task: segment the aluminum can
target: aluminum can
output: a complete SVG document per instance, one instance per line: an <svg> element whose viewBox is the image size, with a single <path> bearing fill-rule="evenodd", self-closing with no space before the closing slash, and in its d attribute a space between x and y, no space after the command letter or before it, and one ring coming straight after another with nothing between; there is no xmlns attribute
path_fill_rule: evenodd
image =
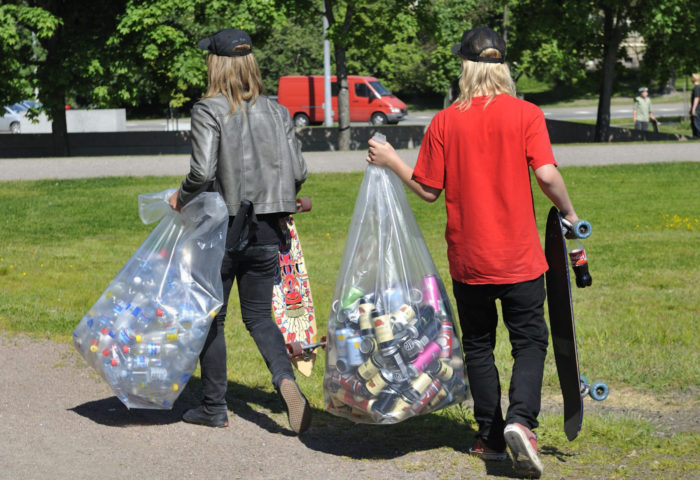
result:
<svg viewBox="0 0 700 480"><path fill-rule="evenodd" d="M364 363L364 359L362 354L361 349L362 338L358 336L352 336L347 339L347 361L350 366L356 367Z"/></svg>
<svg viewBox="0 0 700 480"><path fill-rule="evenodd" d="M371 314L375 307L374 303L360 303L359 308L359 320L360 334L363 336L371 335L373 332L373 327Z"/></svg>
<svg viewBox="0 0 700 480"><path fill-rule="evenodd" d="M426 346L431 340L427 337L423 336L419 338L410 337L406 340L402 342L400 346L402 354L406 357L409 361L414 359L423 351Z"/></svg>
<svg viewBox="0 0 700 480"><path fill-rule="evenodd" d="M348 405L363 412L370 413L372 412L372 408L375 401L374 399L369 399L359 396L355 395L351 392L343 389L339 389L333 396L334 399L339 400L343 404Z"/></svg>
<svg viewBox="0 0 700 480"><path fill-rule="evenodd" d="M423 302L431 306L436 312L439 311L440 307L439 303L441 299L441 296L436 276L431 274L423 276L422 286Z"/></svg>
<svg viewBox="0 0 700 480"><path fill-rule="evenodd" d="M435 362L434 367L430 373L435 377L439 379L445 383L449 383L455 376L455 372L453 368L449 365L448 361L444 360L440 360L439 362Z"/></svg>
<svg viewBox="0 0 700 480"><path fill-rule="evenodd" d="M387 382L382 375L379 370L371 379L369 379L365 385L366 390L373 396L377 396L383 388L387 386Z"/></svg>
<svg viewBox="0 0 700 480"><path fill-rule="evenodd" d="M336 371L332 373L329 382L330 386L334 387L337 389L343 389L353 393L357 395L365 393L364 384L353 375L343 375Z"/></svg>
<svg viewBox="0 0 700 480"><path fill-rule="evenodd" d="M451 357L452 351L452 341L454 333L454 328L451 321L447 318L443 318L441 322L441 329L436 341L441 348L440 355L439 353L440 358L447 358Z"/></svg>
<svg viewBox="0 0 700 480"><path fill-rule="evenodd" d="M441 350L439 345L433 341L428 344L425 348L411 363L412 368L417 372L423 372L427 368L429 364L436 360L439 356Z"/></svg>
<svg viewBox="0 0 700 480"><path fill-rule="evenodd" d="M368 380L375 376L379 372L381 365L375 357L375 355L371 355L363 364L359 366L357 372L360 377L366 380Z"/></svg>
<svg viewBox="0 0 700 480"><path fill-rule="evenodd" d="M360 345L360 350L363 355L368 355L372 353L377 347L377 345L373 335L363 336Z"/></svg>
<svg viewBox="0 0 700 480"><path fill-rule="evenodd" d="M414 323L416 317L415 312L411 306L406 304L403 304L395 311L392 314L393 329L397 330L406 329L410 325Z"/></svg>
<svg viewBox="0 0 700 480"><path fill-rule="evenodd" d="M418 401L414 402L411 407L414 414L417 414L423 410L428 404L439 392L441 388L441 383L438 379L433 379L427 390L423 394Z"/></svg>
<svg viewBox="0 0 700 480"><path fill-rule="evenodd" d="M372 313L372 318L374 334L380 348L385 348L393 346L394 342L394 333L392 327L390 315L379 315L375 309Z"/></svg>
<svg viewBox="0 0 700 480"><path fill-rule="evenodd" d="M386 412L385 416L392 417L398 421L404 420L406 418L412 413L411 406L411 400L403 396L399 395L400 396L396 396L395 400L390 410Z"/></svg>
<svg viewBox="0 0 700 480"><path fill-rule="evenodd" d="M335 334L337 353L339 358L348 356L348 339L354 335L354 330L347 328L335 330Z"/></svg>

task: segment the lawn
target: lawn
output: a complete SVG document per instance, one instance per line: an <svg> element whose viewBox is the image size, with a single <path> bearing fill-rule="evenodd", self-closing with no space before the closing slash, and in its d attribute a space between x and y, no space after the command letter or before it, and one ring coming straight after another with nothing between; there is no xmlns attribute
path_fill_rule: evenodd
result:
<svg viewBox="0 0 700 480"><path fill-rule="evenodd" d="M660 433L659 427L638 414L653 404L675 403L698 411L700 360L696 340L700 334L700 192L700 163L672 163L631 166L571 167L561 168L579 215L593 223L593 235L585 241L594 286L573 292L582 373L590 380L604 380L611 387L610 404L620 406L621 412L586 416L580 439L568 444L561 430L562 416L554 410L543 414L539 440L543 451L564 452L568 461L547 463L560 476L584 475L591 467L603 477L633 478L637 475L668 478L691 478L698 473L700 434L683 430ZM169 177L0 182L0 204L4 213L0 222L0 327L8 336L17 331L69 343L73 328L154 227L140 224L137 209L137 194L173 188L180 179ZM311 174L302 192L314 198L313 212L295 216L305 253L320 331L325 331L344 243L362 173L344 174ZM230 308L227 335L232 394L271 391L267 370L243 326L236 304ZM404 432L408 443L447 444L465 427L474 428L473 416L466 407L456 406L424 418L418 418L393 427ZM409 200L440 273L450 289L443 236L445 216L443 203L428 204L411 195ZM323 410L322 384L324 361L322 353L312 376L299 381L314 407ZM512 362L505 329L500 326L496 358L506 391ZM558 403L558 382L551 350L546 364L544 394ZM549 203L535 186L535 209L542 234ZM314 422L320 428L329 428L347 421L319 413ZM351 430L357 435L382 435L376 428L361 426ZM624 459L625 469L618 470L611 459Z"/></svg>

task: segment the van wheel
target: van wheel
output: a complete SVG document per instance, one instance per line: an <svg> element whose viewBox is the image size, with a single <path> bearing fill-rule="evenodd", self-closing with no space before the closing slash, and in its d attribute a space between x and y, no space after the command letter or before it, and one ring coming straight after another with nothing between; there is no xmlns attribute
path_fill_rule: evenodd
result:
<svg viewBox="0 0 700 480"><path fill-rule="evenodd" d="M373 113L370 119L370 123L373 125L378 125L387 124L388 122L387 116L380 112L377 112Z"/></svg>
<svg viewBox="0 0 700 480"><path fill-rule="evenodd" d="M302 113L299 113L294 116L294 122L295 126L300 127L308 126L310 124L310 120L308 116L307 115Z"/></svg>
<svg viewBox="0 0 700 480"><path fill-rule="evenodd" d="M10 125L10 132L15 134L19 134L21 132L20 123L16 122L15 122Z"/></svg>

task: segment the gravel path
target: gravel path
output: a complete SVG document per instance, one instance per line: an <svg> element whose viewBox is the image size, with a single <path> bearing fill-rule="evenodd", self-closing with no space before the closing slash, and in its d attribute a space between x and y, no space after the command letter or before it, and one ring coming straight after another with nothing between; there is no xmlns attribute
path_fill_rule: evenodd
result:
<svg viewBox="0 0 700 480"><path fill-rule="evenodd" d="M289 430L282 405L273 395L248 389L247 395L255 395L257 404L262 397L265 408L248 406L244 397L229 399L230 427L215 429L187 424L179 420L183 411L198 403L189 385L171 411L127 410L103 380L90 368L70 345L0 332L0 479L129 479L133 478L270 479L300 476L305 479L362 480L410 479L511 477L511 463L487 464L466 455L466 447L475 433L467 430L463 436L434 435L421 438L421 419L412 420L411 439L406 439L406 428L359 426L315 410L314 422L309 431L298 438ZM655 423L661 436L682 431L700 432L700 413L696 393L685 398L674 398L673 405L641 396L613 391L605 403L586 401L587 414L609 413L647 419ZM592 478L593 471L602 468L600 479L612 473L605 465L592 469L574 463L565 478ZM558 471L562 451L555 449L542 455L546 469ZM543 410L557 413L561 410L560 398L548 398L543 401Z"/></svg>

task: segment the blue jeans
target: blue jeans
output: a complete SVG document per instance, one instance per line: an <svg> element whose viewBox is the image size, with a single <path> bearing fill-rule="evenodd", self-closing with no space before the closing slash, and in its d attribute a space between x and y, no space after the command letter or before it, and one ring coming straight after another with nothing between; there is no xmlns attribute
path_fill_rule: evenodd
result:
<svg viewBox="0 0 700 480"><path fill-rule="evenodd" d="M238 290L243 321L262 355L268 368L272 374L272 383L277 389L283 378L295 379L294 373L288 356L284 338L272 317L272 293L276 275L279 265L279 245L265 245L251 244L242 251L233 254L225 253L221 269L224 298L223 306L214 319L200 356L203 396L202 403L208 413L215 413L227 410L225 398L227 387L226 349L224 331L224 325L230 293L235 279L238 283Z"/></svg>
<svg viewBox="0 0 700 480"><path fill-rule="evenodd" d="M456 300L462 332L462 340L469 383L474 403L474 414L479 427L479 436L491 449L505 450L504 429L506 424L517 422L531 429L538 427L537 419L540 409L542 380L548 340L548 330L544 319L543 306L545 298L544 277L540 276L535 280L513 284L499 285L467 285L453 280L453 290ZM496 299L500 299L504 323L508 329L514 362L509 392L509 407L504 421L501 406L501 392L499 374L495 364L493 352L496 342L496 330L498 319Z"/></svg>

